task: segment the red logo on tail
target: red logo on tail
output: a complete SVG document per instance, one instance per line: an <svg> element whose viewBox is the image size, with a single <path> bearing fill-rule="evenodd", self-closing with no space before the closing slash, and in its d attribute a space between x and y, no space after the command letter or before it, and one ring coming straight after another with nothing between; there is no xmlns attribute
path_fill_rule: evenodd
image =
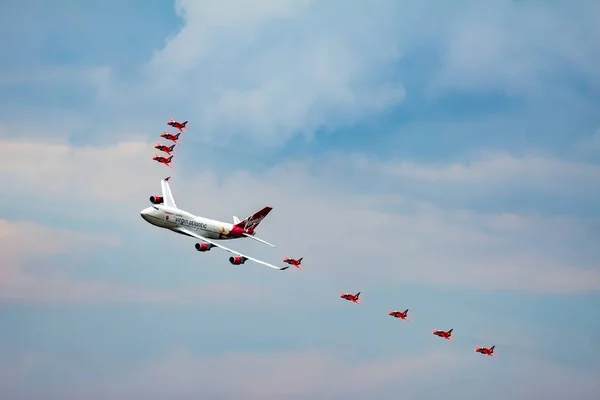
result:
<svg viewBox="0 0 600 400"><path fill-rule="evenodd" d="M248 231L254 231L260 223L268 214L272 209L272 207L264 207L263 209L257 212L251 216L235 225Z"/></svg>

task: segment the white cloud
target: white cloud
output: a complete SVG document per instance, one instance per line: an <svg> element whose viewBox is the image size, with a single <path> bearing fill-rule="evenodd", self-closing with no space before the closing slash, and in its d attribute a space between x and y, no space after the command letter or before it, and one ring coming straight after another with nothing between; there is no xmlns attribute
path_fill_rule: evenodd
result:
<svg viewBox="0 0 600 400"><path fill-rule="evenodd" d="M466 1L445 16L443 24L445 36L438 38L442 44L442 69L432 82L434 89L461 89L472 90L489 89L520 93L538 91L542 84L557 83L556 78L560 73L567 71L581 74L600 84L600 48L598 24L594 22L594 17L600 10L596 1L578 2L498 1L484 5L478 2Z"/></svg>
<svg viewBox="0 0 600 400"><path fill-rule="evenodd" d="M405 95L403 85L387 76L399 56L395 36L389 34L395 22L391 12L395 7L394 2L386 1L365 5L298 0L249 2L229 0L224 2L194 1L178 1L177 7L185 22L180 32L168 40L164 48L154 53L144 69L141 80L132 91L137 98L155 98L149 106L163 109L177 102L176 114L190 121L198 132L202 132L202 140L213 140L225 146L234 138L248 141L247 145L263 148L275 147L298 133L311 136L320 127L329 128L352 123L364 116L383 110L402 101ZM126 90L120 90L114 101L124 105L131 101Z"/></svg>
<svg viewBox="0 0 600 400"><path fill-rule="evenodd" d="M174 349L163 358L138 370L126 372L117 380L64 391L85 398L127 397L132 399L175 397L179 399L203 397L218 398L249 398L271 399L294 398L352 398L365 395L381 388L418 377L432 368L451 362L454 367L454 372L458 374L461 361L456 359L456 355L445 352L433 352L410 357L393 357L365 362L352 360L341 355L322 351L295 351L276 353L227 353L220 355L199 357L192 354L186 349Z"/></svg>
<svg viewBox="0 0 600 400"><path fill-rule="evenodd" d="M142 179L154 176L160 169L167 171L162 165L152 165L157 162L151 160L154 151L153 144L144 142L119 142L118 144L104 147L84 147L78 148L50 141L43 142L2 140L0 143L10 145L13 156L0 158L0 172L7 178L7 184L16 188L27 189L43 188L43 194L51 198L65 198L75 201L83 197L87 199L91 198L101 201L117 202L130 196L137 188L134 183L143 184Z"/></svg>
<svg viewBox="0 0 600 400"><path fill-rule="evenodd" d="M517 156L501 151L492 152L487 151L478 153L467 159L450 163L420 164L398 160L382 161L361 156L353 157L347 168L352 168L352 164L365 173L373 173L383 178L387 177L399 185L418 183L434 187L437 191L459 190L471 196L475 195L488 196L498 193L512 193L516 196L521 189L527 192L534 191L541 195L546 194L562 195L570 197L585 195L600 198L600 165L560 159L552 156L539 154L528 154ZM342 164L347 161L348 157L340 158L336 162Z"/></svg>
<svg viewBox="0 0 600 400"><path fill-rule="evenodd" d="M316 350L269 352L227 352L216 355L195 354L186 348L175 347L144 365L124 365L107 374L96 374L90 379L80 380L67 373L62 374L53 386L31 385L18 385L28 378L56 366L58 361L49 356L22 354L14 355L10 350L0 363L0 369L10 374L1 381L3 393L11 397L27 398L94 399L116 398L145 399L175 398L180 399L206 398L217 399L245 398L276 399L334 399L397 398L400 389L403 398L412 399L427 397L458 396L462 398L519 399L543 398L561 399L567 396L577 399L596 399L600 389L593 366L590 370L567 367L499 347L496 360L452 347L407 355L392 349L384 356L368 360L329 350ZM62 371L81 367L80 363L73 365L60 359ZM461 384L464 378L470 383L466 386Z"/></svg>
<svg viewBox="0 0 600 400"><path fill-rule="evenodd" d="M556 76L565 71L576 72L598 83L600 60L598 26L593 19L598 2L554 3L497 1L485 6L469 0L453 2L441 1L425 4L417 2L384 0L373 3L328 2L313 0L255 1L229 0L222 2L200 1L177 1L176 8L184 22L180 32L166 39L165 45L151 54L135 79L124 81L105 67L78 70L68 67L55 69L53 73L35 74L33 80L56 75L57 82L63 82L68 75L91 82L108 108L95 107L95 113L86 117L99 119L88 126L73 124L79 130L103 130L103 137L114 137L112 127L135 120L137 125L150 130L159 115L188 119L204 140L226 147L235 143L256 152L269 150L300 134L310 137L320 128L337 128L350 125L377 112L400 104L406 95L398 68L401 56L410 58L408 65L432 75L418 79L436 90L457 89L489 89L521 92L535 90L541 86L564 93ZM428 63L425 69L419 61ZM35 110L36 116L44 110Z"/></svg>
<svg viewBox="0 0 600 400"><path fill-rule="evenodd" d="M329 279L343 276L344 280L370 285L380 282L419 282L437 285L466 285L486 289L498 288L531 291L563 292L600 289L599 253L594 223L563 217L544 217L510 214L481 214L476 212L445 210L440 205L428 204L400 195L382 196L379 191L387 191L385 182L360 195L351 185L361 185L361 181L340 182L340 177L349 176L347 167L336 169L334 164L322 164L316 159L276 166L257 175L242 171L221 178L208 171L181 179L177 169L168 171L174 176L171 185L179 206L209 217L230 221L232 215L245 216L267 204L274 206L274 211L260 228L262 238L277 242L279 255L305 256L307 273L325 274ZM40 205L39 196L57 201L69 198L70 212L88 209L93 205L97 218L139 222L138 212L148 204L148 196L159 191L159 179L167 175L167 168L159 165L154 169L148 167L147 143L118 144L107 148L71 148L59 145L4 141L1 145L7 152L0 163L0 175L12 186L15 197L22 194L34 199L33 206ZM511 183L508 174L496 175L496 169L483 167L477 172L466 171L467 178L487 182L491 188L504 178L508 188ZM251 248L254 255L272 260L274 254L261 246ZM438 172L444 180L464 176L462 170L458 173ZM416 174L418 179L431 180L433 175L429 172ZM521 175L516 169L512 175L518 183ZM241 252L248 243L244 242L235 245ZM546 166L551 169L561 165L550 161ZM376 273L364 265L376 265ZM543 164L533 164L543 173ZM33 165L49 165L47 169ZM532 174L533 182L540 177Z"/></svg>
<svg viewBox="0 0 600 400"><path fill-rule="evenodd" d="M95 91L97 99L105 99L109 94L110 86L112 82L111 77L111 69L106 66L89 67L71 66L60 66L49 65L28 70L4 71L0 79L0 86L27 85L32 85L38 89L50 86L60 87L61 89L86 86Z"/></svg>
<svg viewBox="0 0 600 400"><path fill-rule="evenodd" d="M509 378L511 383L506 385L505 398L524 400L536 398L542 398L552 400L561 400L566 398L582 400L590 400L597 399L600 394L600 383L597 378L598 368L593 366L574 368L552 362L547 359L533 359L527 356L512 354L503 358L511 357L511 361L514 365L513 371ZM532 374L531 371L537 371L537 374Z"/></svg>
<svg viewBox="0 0 600 400"><path fill-rule="evenodd" d="M600 156L600 129L597 132L586 138L577 143L576 144L574 149L576 153L580 156L584 156L585 157L589 156L596 157Z"/></svg>
<svg viewBox="0 0 600 400"><path fill-rule="evenodd" d="M76 280L69 276L53 262L57 256L62 256L61 262L84 269L94 250L119 246L123 240L117 236L49 227L30 222L11 222L0 218L0 298L7 300L29 301L88 302L140 302L185 304L207 299L213 301L252 301L262 297L261 290L251 285L239 285L235 283L216 283L193 285L177 290L164 290L90 280Z"/></svg>

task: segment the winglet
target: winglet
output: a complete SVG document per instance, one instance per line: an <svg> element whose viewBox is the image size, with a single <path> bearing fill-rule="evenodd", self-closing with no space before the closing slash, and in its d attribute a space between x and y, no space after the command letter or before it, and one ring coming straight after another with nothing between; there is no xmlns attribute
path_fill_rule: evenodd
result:
<svg viewBox="0 0 600 400"><path fill-rule="evenodd" d="M162 180L167 181L170 179L170 175L169 177L167 177Z"/></svg>

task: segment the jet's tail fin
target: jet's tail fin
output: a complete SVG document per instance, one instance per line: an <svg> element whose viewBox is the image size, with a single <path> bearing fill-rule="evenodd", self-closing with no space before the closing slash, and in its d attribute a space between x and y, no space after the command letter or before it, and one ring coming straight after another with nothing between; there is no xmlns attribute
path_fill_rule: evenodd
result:
<svg viewBox="0 0 600 400"><path fill-rule="evenodd" d="M174 208L176 209L177 207L169 185L168 181L171 177L167 177L160 181L162 182L161 183L162 195L164 201L164 205L168 207Z"/></svg>
<svg viewBox="0 0 600 400"><path fill-rule="evenodd" d="M361 293L362 292L357 292L356 296L355 294L356 298L359 298Z"/></svg>
<svg viewBox="0 0 600 400"><path fill-rule="evenodd" d="M494 345L489 349L493 352L495 348L495 345Z"/></svg>
<svg viewBox="0 0 600 400"><path fill-rule="evenodd" d="M172 156L168 157L167 162L171 162L173 157L175 156L171 155Z"/></svg>
<svg viewBox="0 0 600 400"><path fill-rule="evenodd" d="M301 261L302 263L303 257L299 258L298 260L299 264Z"/></svg>
<svg viewBox="0 0 600 400"><path fill-rule="evenodd" d="M236 223L235 226L239 227L246 230L255 230L260 223L268 214L272 209L272 207L267 206L242 221Z"/></svg>
<svg viewBox="0 0 600 400"><path fill-rule="evenodd" d="M406 313L410 310L408 309L407 309L403 312Z"/></svg>
<svg viewBox="0 0 600 400"><path fill-rule="evenodd" d="M448 334L451 334L453 330L454 329L450 329L448 332Z"/></svg>
<svg viewBox="0 0 600 400"><path fill-rule="evenodd" d="M189 122L187 121L186 121L182 123L182 127L186 127L186 124Z"/></svg>
<svg viewBox="0 0 600 400"><path fill-rule="evenodd" d="M239 224L241 222L237 216L233 216L233 221L234 225Z"/></svg>

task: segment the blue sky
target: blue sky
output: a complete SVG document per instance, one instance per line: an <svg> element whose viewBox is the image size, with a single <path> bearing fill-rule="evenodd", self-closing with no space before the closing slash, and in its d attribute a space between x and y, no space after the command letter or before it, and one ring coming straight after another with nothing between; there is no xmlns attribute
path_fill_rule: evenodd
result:
<svg viewBox="0 0 600 400"><path fill-rule="evenodd" d="M0 62L0 139L3 150L0 175L6 194L2 196L0 294L0 391L1 397L27 399L174 398L349 399L450 396L464 399L503 398L593 399L598 397L600 306L600 51L597 1L491 1L399 1L359 2L235 0L181 2L138 1L100 5L75 2L5 1L0 17L4 57ZM304 257L304 270L273 271L258 265L231 267L224 252L197 253L191 240L150 226L138 216L168 174L178 206L203 216L230 221L234 214L242 218L269 204L275 209L259 227L259 236L277 244L276 250L256 243L236 242L229 246L276 263L285 256ZM170 116L190 121L171 170L152 162L153 147ZM358 306L339 300L339 293L362 291L363 303ZM474 354L473 347L496 344L496 360ZM410 308L411 322L390 319L388 310ZM430 334L432 330L454 328L455 340L449 343Z"/></svg>

